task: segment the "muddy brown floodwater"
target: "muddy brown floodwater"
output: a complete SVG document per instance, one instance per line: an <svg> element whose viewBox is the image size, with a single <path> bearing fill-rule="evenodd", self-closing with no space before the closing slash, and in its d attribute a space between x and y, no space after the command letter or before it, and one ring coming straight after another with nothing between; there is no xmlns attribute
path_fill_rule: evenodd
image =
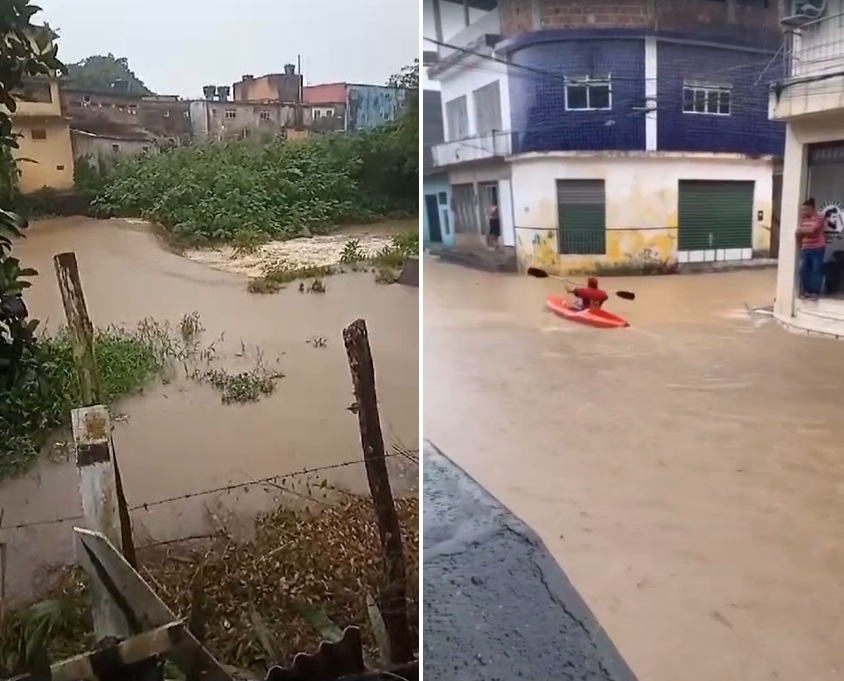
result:
<svg viewBox="0 0 844 681"><path fill-rule="evenodd" d="M552 282L480 273L426 260L424 280L424 435L457 461L540 534L642 681L838 679L844 667L844 449L844 343L789 334L771 321L750 316L744 305L770 305L776 273L764 271L604 281L605 286L636 291L636 302L613 301L610 309L630 319L629 330L593 330L557 319L543 310L544 296L561 288Z"/></svg>
<svg viewBox="0 0 844 681"><path fill-rule="evenodd" d="M216 343L220 367L243 367L242 348L254 357L260 351L266 364L285 373L272 396L250 405L222 405L219 394L207 386L181 381L154 387L119 404L127 419L116 424L114 440L130 506L245 481L361 459L356 417L346 409L354 399L342 338L342 328L359 316L367 320L374 357L385 440L415 448L418 441L418 289L375 284L372 273L344 274L327 279L325 295L299 293L295 285L273 295L248 294L245 276L219 271L166 251L145 226L121 221L66 219L35 223L16 250L18 257L41 272L27 298L31 314L54 327L64 320L51 257L68 249L76 252L89 310L96 326L133 325L147 317L177 325L182 316L197 311L206 330L202 342ZM0 507L5 509L4 527L74 515L79 511L75 466L42 461L32 475L0 484ZM135 532L142 537L164 540L207 531L209 514L256 510L271 502L265 494L205 495L136 512ZM10 593L20 593L31 584L34 565L72 558L71 523L7 531ZM333 485L360 492L367 488L362 464L325 472L323 476ZM407 490L418 478L417 468L399 456L392 461L394 471ZM327 338L327 347L315 348L306 342L315 337Z"/></svg>

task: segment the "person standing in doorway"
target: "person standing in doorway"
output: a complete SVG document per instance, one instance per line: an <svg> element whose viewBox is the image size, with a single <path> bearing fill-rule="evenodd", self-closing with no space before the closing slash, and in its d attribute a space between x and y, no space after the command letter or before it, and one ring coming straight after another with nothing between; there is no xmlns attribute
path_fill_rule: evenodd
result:
<svg viewBox="0 0 844 681"><path fill-rule="evenodd" d="M501 234L499 211L497 204L493 202L487 210L488 232L488 245L497 249L499 246L499 242Z"/></svg>
<svg viewBox="0 0 844 681"><path fill-rule="evenodd" d="M800 256L799 273L800 287L799 298L816 300L820 296L823 283L823 276L824 256L826 244L825 235L825 219L823 214L818 212L814 198L809 198L803 204L801 212L801 219L797 233L800 244Z"/></svg>

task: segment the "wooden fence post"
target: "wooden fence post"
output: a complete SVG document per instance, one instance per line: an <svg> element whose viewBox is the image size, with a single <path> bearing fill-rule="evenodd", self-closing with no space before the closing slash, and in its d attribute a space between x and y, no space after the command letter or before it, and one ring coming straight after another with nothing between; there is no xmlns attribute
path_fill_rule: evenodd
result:
<svg viewBox="0 0 844 681"><path fill-rule="evenodd" d="M130 518L114 451L108 409L102 403L105 399L99 377L94 350L94 331L83 293L77 261L74 252L57 254L54 258L54 266L61 295L81 390L82 407L72 411L71 417L74 441L76 446L79 483L84 518L88 527L102 533L123 552L130 564L136 565ZM115 637L122 638L130 634L125 618L106 591L92 584L92 596L95 630L98 639Z"/></svg>
<svg viewBox="0 0 844 681"><path fill-rule="evenodd" d="M413 660L414 648L407 612L405 565L399 520L396 512L386 463L385 450L378 409L374 367L365 320L358 319L344 329L343 333L355 394L361 441L367 477L374 505L384 560L385 583L380 600L382 615L389 640L391 661L396 664Z"/></svg>

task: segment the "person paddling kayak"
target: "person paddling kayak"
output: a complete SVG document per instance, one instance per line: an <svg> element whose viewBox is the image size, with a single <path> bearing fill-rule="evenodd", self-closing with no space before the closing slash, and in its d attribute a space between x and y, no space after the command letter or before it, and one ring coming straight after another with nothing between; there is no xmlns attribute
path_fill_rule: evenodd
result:
<svg viewBox="0 0 844 681"><path fill-rule="evenodd" d="M599 287L599 283L597 277L589 277L586 287L579 287L567 286L567 291L572 294L575 298L573 306L577 309L581 310L590 309L600 309L604 303L608 298L608 294Z"/></svg>

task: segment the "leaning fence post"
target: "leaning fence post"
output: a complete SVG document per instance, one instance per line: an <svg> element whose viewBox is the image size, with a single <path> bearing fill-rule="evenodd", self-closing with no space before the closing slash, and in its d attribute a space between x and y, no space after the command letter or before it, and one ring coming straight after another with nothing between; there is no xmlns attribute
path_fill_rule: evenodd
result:
<svg viewBox="0 0 844 681"><path fill-rule="evenodd" d="M113 545L123 551L130 564L136 564L129 516L114 452L108 408L102 404L104 397L98 373L94 351L94 332L85 301L75 253L60 253L54 257L54 264L64 309L80 387L82 407L73 410L71 416L73 437L75 442L80 494L84 518L89 529L103 533ZM131 634L122 613L102 586L91 584L95 633L100 640L112 637L123 638Z"/></svg>
<svg viewBox="0 0 844 681"><path fill-rule="evenodd" d="M394 503L386 462L385 451L377 402L374 368L365 320L358 319L344 329L343 333L355 394L361 441L367 477L374 505L383 553L385 584L381 596L381 611L390 644L390 655L392 663L402 663L413 659L414 649L407 612L406 587L406 575L400 526Z"/></svg>

